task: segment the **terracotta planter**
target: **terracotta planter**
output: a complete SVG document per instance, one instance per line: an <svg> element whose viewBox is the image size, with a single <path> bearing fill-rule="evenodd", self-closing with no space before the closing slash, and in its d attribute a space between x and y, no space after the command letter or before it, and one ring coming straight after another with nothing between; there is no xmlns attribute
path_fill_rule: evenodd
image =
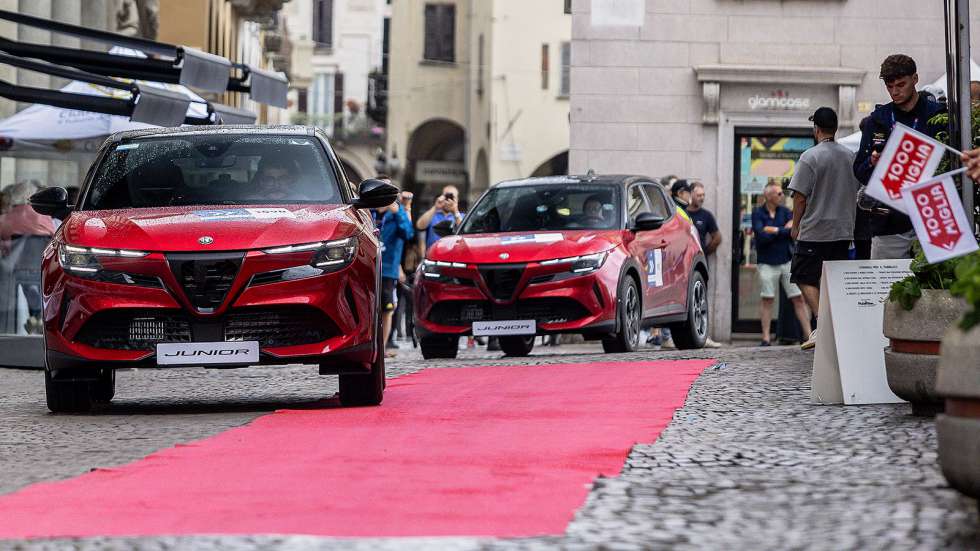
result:
<svg viewBox="0 0 980 551"><path fill-rule="evenodd" d="M946 414L937 416L937 432L940 462L944 475L952 487L969 496L980 499L980 327L974 327L969 333L956 328L951 329L943 340L941 365L937 381L937 389L940 395L945 398Z"/></svg>
<svg viewBox="0 0 980 551"><path fill-rule="evenodd" d="M948 291L934 290L924 290L922 296L911 311L907 311L897 303L889 302L885 304L883 334L890 340L890 346L885 349L885 366L889 386L896 395L909 402L915 415L930 416L942 411L944 403L936 391L936 380L939 364L940 345L946 331L957 322L968 309L965 300L952 297Z"/></svg>

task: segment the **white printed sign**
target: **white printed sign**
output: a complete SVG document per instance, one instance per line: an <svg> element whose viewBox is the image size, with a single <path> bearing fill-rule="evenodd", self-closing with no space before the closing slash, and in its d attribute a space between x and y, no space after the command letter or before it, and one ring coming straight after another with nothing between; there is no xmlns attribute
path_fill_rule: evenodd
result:
<svg viewBox="0 0 980 551"><path fill-rule="evenodd" d="M647 253L647 284L656 287L663 287L663 253L662 249L656 249Z"/></svg>
<svg viewBox="0 0 980 551"><path fill-rule="evenodd" d="M845 261L824 262L821 281L817 339L814 355L811 388L811 402L822 404L870 404L903 402L888 387L884 363L884 349L889 343L882 333L884 305L893 283L908 276L911 259L897 260Z"/></svg>
<svg viewBox="0 0 980 551"><path fill-rule="evenodd" d="M642 27L645 22L645 0L591 0L591 25L596 26L621 26Z"/></svg>
<svg viewBox="0 0 980 551"><path fill-rule="evenodd" d="M536 320L511 320L509 321L494 321L472 322L472 332L473 336L498 336L521 335L536 335Z"/></svg>
<svg viewBox="0 0 980 551"><path fill-rule="evenodd" d="M904 213L907 208L902 196L902 189L933 177L938 166L945 152L945 145L902 124L896 124L870 178L866 191L868 195Z"/></svg>
<svg viewBox="0 0 980 551"><path fill-rule="evenodd" d="M212 365L221 364L238 365L253 364L259 362L259 343L255 341L243 341L239 342L170 343L158 344L156 350L157 365L186 366Z"/></svg>
<svg viewBox="0 0 980 551"><path fill-rule="evenodd" d="M903 190L903 198L920 243L929 262L934 263L947 259L965 255L980 249L974 236L970 222L966 215L952 178L948 175L908 187Z"/></svg>

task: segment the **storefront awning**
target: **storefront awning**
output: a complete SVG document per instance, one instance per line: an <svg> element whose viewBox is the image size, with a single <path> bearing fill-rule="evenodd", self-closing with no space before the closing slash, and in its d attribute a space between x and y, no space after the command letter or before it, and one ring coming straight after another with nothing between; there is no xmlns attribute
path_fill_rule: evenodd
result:
<svg viewBox="0 0 980 551"><path fill-rule="evenodd" d="M0 39L0 50L14 56L34 58L100 75L135 80L146 80L188 86L211 92L231 91L249 93L253 100L278 107L285 107L288 82L284 74L267 71L244 64L233 63L228 59L185 46L177 46L141 38L131 37L7 11L0 9L0 19L57 33L100 42L117 47L132 49L153 54L159 58L138 60L112 54Z"/></svg>

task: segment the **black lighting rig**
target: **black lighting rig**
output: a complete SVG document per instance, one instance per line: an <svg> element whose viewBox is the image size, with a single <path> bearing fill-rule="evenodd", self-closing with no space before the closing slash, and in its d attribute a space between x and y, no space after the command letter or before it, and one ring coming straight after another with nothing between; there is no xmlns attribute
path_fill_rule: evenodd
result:
<svg viewBox="0 0 980 551"><path fill-rule="evenodd" d="M233 62L225 58L185 46L177 46L137 37L131 37L7 11L0 9L0 20L141 52L149 57L140 57L29 43L0 38L0 63L46 74L129 92L130 98L103 97L17 85L0 80L0 96L16 101L44 104L62 108L129 117L133 121L162 126L255 123L255 113L214 102L207 102L207 118L199 118L186 116L191 99L185 95L155 86L141 85L137 80L181 85L213 93L235 92L248 93L253 101L285 108L288 82L284 75Z"/></svg>

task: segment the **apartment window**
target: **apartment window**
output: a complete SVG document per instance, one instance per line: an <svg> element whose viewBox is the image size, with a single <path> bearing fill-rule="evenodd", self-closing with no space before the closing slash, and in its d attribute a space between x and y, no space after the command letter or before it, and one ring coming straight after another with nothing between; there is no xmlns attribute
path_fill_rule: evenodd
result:
<svg viewBox="0 0 980 551"><path fill-rule="evenodd" d="M567 14L571 14L572 12L572 0L565 0L564 3L564 13Z"/></svg>
<svg viewBox="0 0 980 551"><path fill-rule="evenodd" d="M447 4L425 4L425 35L424 56L425 60L451 63L455 62L455 5Z"/></svg>
<svg viewBox="0 0 980 551"><path fill-rule="evenodd" d="M308 88L298 88L297 91L297 110L302 113L308 113Z"/></svg>
<svg viewBox="0 0 980 551"><path fill-rule="evenodd" d="M561 77L559 93L559 97L568 97L570 94L570 66L571 44L567 42L561 43Z"/></svg>
<svg viewBox="0 0 980 551"><path fill-rule="evenodd" d="M478 53L477 76L477 86L476 91L478 96L482 96L484 91L484 62L485 48L484 35L480 34L478 38Z"/></svg>
<svg viewBox="0 0 980 551"><path fill-rule="evenodd" d="M542 44L541 51L541 87L543 90L547 90L549 86L549 44Z"/></svg>
<svg viewBox="0 0 980 551"><path fill-rule="evenodd" d="M332 47L333 32L333 0L313 0L313 40L321 46Z"/></svg>

